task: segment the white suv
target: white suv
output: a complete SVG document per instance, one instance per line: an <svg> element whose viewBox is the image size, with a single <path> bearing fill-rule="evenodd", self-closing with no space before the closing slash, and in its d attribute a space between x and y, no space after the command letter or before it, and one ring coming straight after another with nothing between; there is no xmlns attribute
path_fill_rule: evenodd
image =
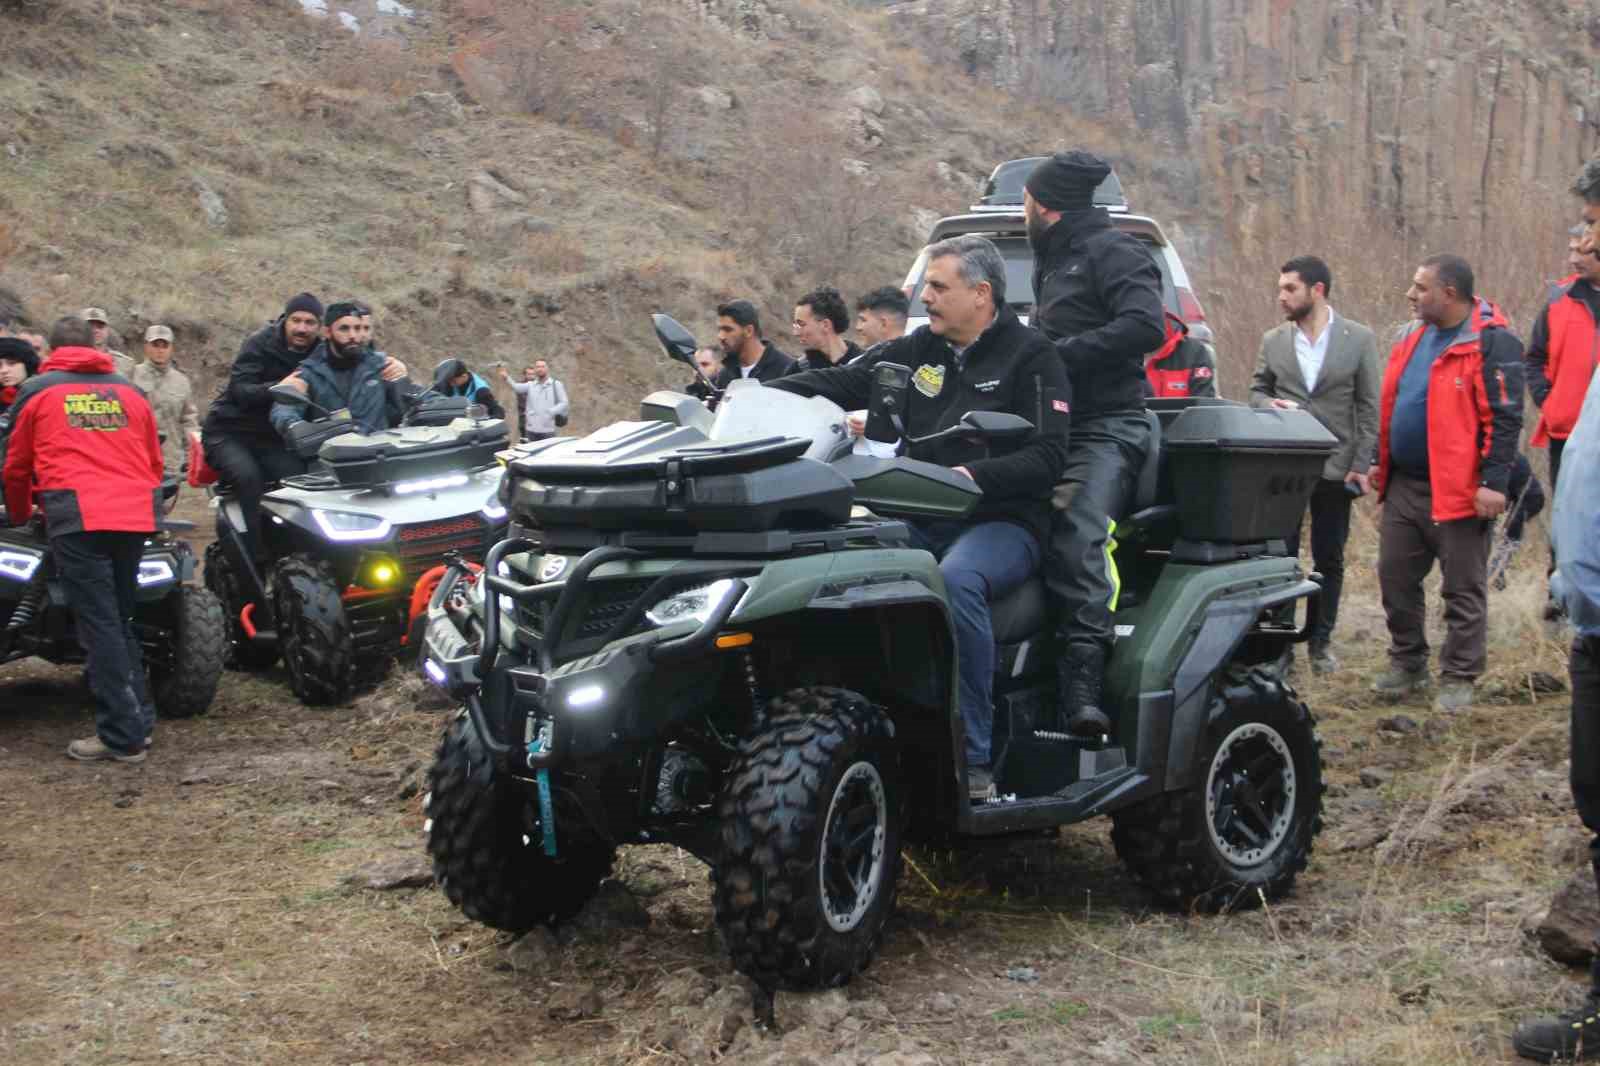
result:
<svg viewBox="0 0 1600 1066"><path fill-rule="evenodd" d="M986 182L981 200L965 214L939 219L928 236L928 246L951 237L972 234L987 237L996 245L1006 264L1007 302L1026 322L1033 308L1033 253L1027 239L1022 200L1025 179L1045 157L1032 157L1000 163ZM1114 227L1144 242L1161 271L1163 301L1167 309L1187 324L1190 336L1211 346L1214 337L1177 251L1153 219L1130 213L1121 182L1114 172L1094 191L1094 203L1107 209ZM926 246L911 266L902 287L910 301L907 332L927 323L925 308L919 297L927 260Z"/></svg>

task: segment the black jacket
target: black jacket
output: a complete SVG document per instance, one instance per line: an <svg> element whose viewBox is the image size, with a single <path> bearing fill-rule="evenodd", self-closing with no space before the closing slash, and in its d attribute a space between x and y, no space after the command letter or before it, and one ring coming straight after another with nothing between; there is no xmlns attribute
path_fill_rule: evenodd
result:
<svg viewBox="0 0 1600 1066"><path fill-rule="evenodd" d="M951 345L924 325L911 334L874 347L873 357L840 367L788 376L767 386L804 395L822 395L848 410L868 407L876 363L902 363L914 372L904 419L908 437L922 437L954 425L967 411L982 410L1014 413L1033 422L1040 432L1019 444L995 444L987 458L981 443L951 439L910 449L910 457L946 466L966 466L985 495L968 521L1008 520L1024 526L1043 541L1049 532L1051 493L1067 462L1070 386L1055 349L1043 335L1022 323L1010 309L1003 309L993 324L958 360Z"/></svg>
<svg viewBox="0 0 1600 1066"><path fill-rule="evenodd" d="M1161 270L1140 241L1113 228L1104 210L1067 213L1043 235L1044 249L1036 249L1033 280L1036 303L1032 324L1052 340L1064 363L1073 389L1075 415L1079 417L1110 411L1143 409L1145 389L1144 356L1164 344Z"/></svg>
<svg viewBox="0 0 1600 1066"><path fill-rule="evenodd" d="M283 329L284 318L280 317L248 338L243 344L233 365L228 382L209 409L202 428L206 437L237 436L263 438L270 443L278 439L268 419L273 402L267 390L296 369L311 351L296 352L286 345Z"/></svg>
<svg viewBox="0 0 1600 1066"><path fill-rule="evenodd" d="M850 365L862 357L865 352L851 340L846 339L846 351L838 363L830 362L825 353L812 349L805 350L801 357L795 360L788 373L792 375L814 370L823 370Z"/></svg>
<svg viewBox="0 0 1600 1066"><path fill-rule="evenodd" d="M764 352L749 376L765 384L789 373L794 362L792 358L777 348L769 341L763 340ZM715 383L719 389L726 389L730 383L741 378L739 363L736 354L724 355L722 370L718 375Z"/></svg>

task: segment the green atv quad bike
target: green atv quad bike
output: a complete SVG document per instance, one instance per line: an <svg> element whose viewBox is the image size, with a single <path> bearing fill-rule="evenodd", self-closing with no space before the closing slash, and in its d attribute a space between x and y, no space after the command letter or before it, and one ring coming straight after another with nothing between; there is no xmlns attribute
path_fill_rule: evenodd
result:
<svg viewBox="0 0 1600 1066"><path fill-rule="evenodd" d="M1173 907L1218 910L1283 895L1307 862L1319 825L1324 784L1313 718L1272 666L1305 632L1293 624L1294 605L1319 593L1285 547L1334 439L1304 411L1259 411L1226 402L1167 401L1149 415L1163 430L1139 481L1137 507L1117 531L1121 594L1105 698L1113 733L1090 741L1068 735L1057 717L1050 615L1039 580L992 607L999 653L993 722L997 799L968 800L953 631L940 570L931 554L907 547L904 517L962 517L979 490L951 470L913 460L856 455L837 405L735 381L714 417L690 396L659 392L645 399L640 420L515 448L500 490L512 524L478 572L464 562L449 569L431 599L421 669L466 706L445 731L430 772L427 839L438 884L469 918L512 932L569 918L595 893L621 844L669 842L710 864L717 925L735 964L764 990L842 985L870 962L894 905L903 844L910 839L997 836L1112 816L1116 851L1157 898ZM993 440L1033 429L1016 416L976 413L948 432ZM873 406L891 417L908 379L905 368L880 365ZM677 323L657 315L657 332L672 357L688 362L696 345Z"/></svg>

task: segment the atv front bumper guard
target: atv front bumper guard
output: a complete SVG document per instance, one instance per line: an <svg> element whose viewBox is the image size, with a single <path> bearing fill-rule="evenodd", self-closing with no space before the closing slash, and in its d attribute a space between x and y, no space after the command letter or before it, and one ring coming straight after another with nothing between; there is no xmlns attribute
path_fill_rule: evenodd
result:
<svg viewBox="0 0 1600 1066"><path fill-rule="evenodd" d="M647 551L606 545L587 552L570 570L563 581L527 585L499 571L505 556L539 548L538 544L522 537L501 541L490 549L478 578L483 584L482 638L476 651L445 606L457 583L471 571L454 562L439 583L430 602L422 667L429 680L465 702L474 726L485 746L500 756L509 755L516 749L493 730L482 707L481 688L492 676L501 650L501 595L522 603L556 600L539 643L537 668L519 666L506 672L514 693L537 701L543 707L580 704L589 692L618 692L655 666L690 659L709 650L749 586L743 579L731 578L733 589L693 631L676 637L658 636L622 645L613 644L636 626L645 609L683 580L670 574L660 577L614 622L600 640L601 651L570 662L561 662L562 635L592 571L605 563L647 557ZM534 715L528 715L525 730L526 764L532 771L553 765L560 753L553 736L535 732Z"/></svg>

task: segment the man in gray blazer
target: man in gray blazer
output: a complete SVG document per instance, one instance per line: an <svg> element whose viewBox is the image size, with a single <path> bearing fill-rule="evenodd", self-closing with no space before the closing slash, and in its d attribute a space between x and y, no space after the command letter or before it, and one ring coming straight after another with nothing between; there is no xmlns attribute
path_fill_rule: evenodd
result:
<svg viewBox="0 0 1600 1066"><path fill-rule="evenodd" d="M1352 501L1370 489L1368 474L1377 446L1381 371L1375 335L1369 328L1335 313L1328 301L1332 280L1327 264L1315 256L1298 256L1281 266L1277 302L1287 321L1263 335L1249 398L1253 406L1308 409L1340 442L1328 460L1310 500L1312 560L1324 579L1319 616L1311 622L1309 653L1313 671L1322 675L1338 668L1329 648L1340 599Z"/></svg>

